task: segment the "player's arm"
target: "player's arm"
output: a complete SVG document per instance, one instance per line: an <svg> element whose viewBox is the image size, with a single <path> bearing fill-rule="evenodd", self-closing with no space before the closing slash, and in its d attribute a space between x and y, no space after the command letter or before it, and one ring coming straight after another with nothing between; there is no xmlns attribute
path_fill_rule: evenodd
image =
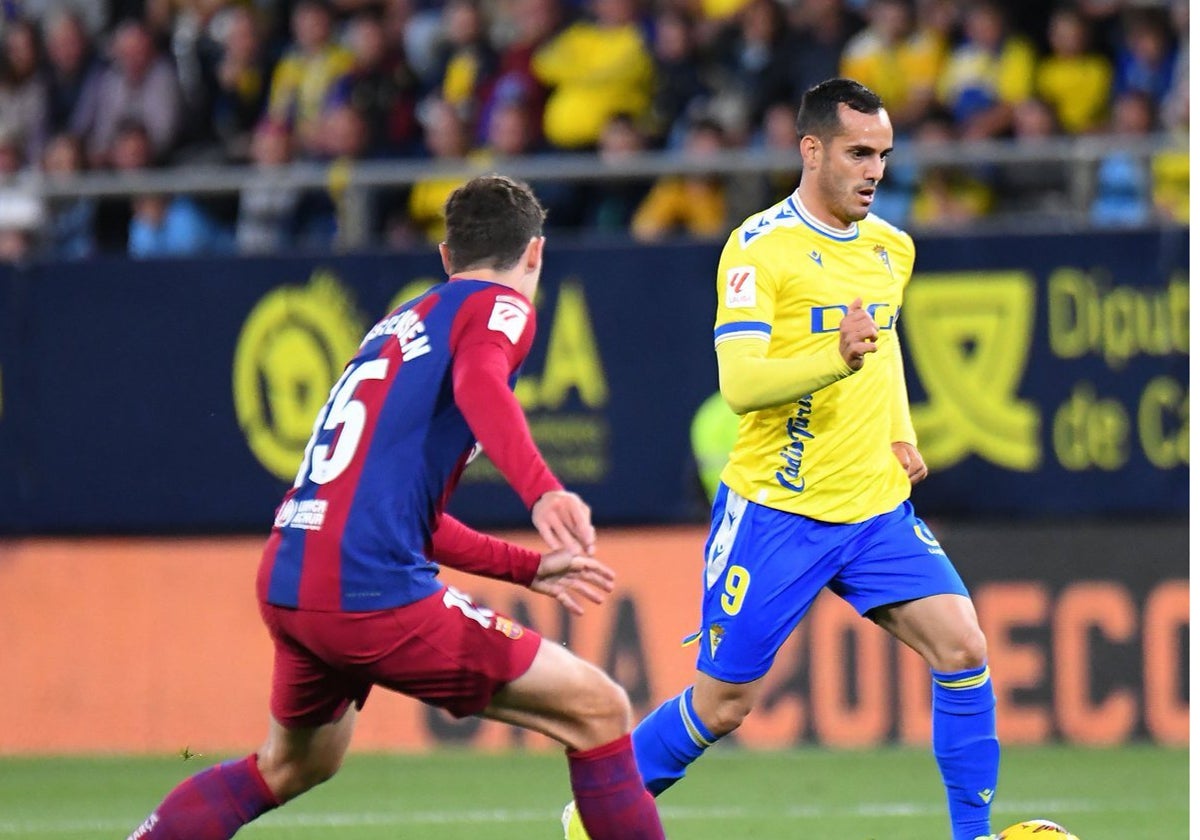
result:
<svg viewBox="0 0 1200 840"><path fill-rule="evenodd" d="M722 341L718 338L717 349L720 389L731 408L739 414L792 402L853 374L861 368L866 354L874 351L878 328L863 308L861 299L856 299L840 323L838 343L817 354L793 357L767 358L768 342L755 336Z"/></svg>
<svg viewBox="0 0 1200 840"><path fill-rule="evenodd" d="M501 304L481 294L472 307L485 306L482 311L469 311L453 339L452 383L455 401L483 450L530 510L535 528L552 549L563 549L573 554L592 554L596 543L588 506L575 494L565 490L550 470L533 441L524 413L508 383L532 344L532 319L515 326L505 321L497 321L495 315Z"/></svg>
<svg viewBox="0 0 1200 840"><path fill-rule="evenodd" d="M529 586L535 579L542 557L539 553L511 542L476 531L450 515L442 513L437 520L431 539L430 557L440 563L471 574L498 579Z"/></svg>
<svg viewBox="0 0 1200 840"><path fill-rule="evenodd" d="M429 554L435 560L447 566L472 574L512 582L554 598L572 613L583 614L580 598L599 604L614 589L615 575L611 569L594 558L575 555L565 551L553 550L542 554L514 543L478 532L444 512L435 523Z"/></svg>
<svg viewBox="0 0 1200 840"><path fill-rule="evenodd" d="M546 493L564 489L536 448L522 409L507 382L514 369L504 349L491 342L474 342L455 353L452 376L454 399L473 433L492 462L530 509Z"/></svg>

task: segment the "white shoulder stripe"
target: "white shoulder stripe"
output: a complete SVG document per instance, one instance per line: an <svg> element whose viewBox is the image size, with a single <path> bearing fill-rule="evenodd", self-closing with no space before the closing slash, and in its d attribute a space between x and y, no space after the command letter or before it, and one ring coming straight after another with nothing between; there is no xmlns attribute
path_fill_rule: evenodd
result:
<svg viewBox="0 0 1200 840"><path fill-rule="evenodd" d="M741 330L722 334L714 339L714 346L730 340L746 338L754 338L769 342L770 338L770 333L759 330Z"/></svg>

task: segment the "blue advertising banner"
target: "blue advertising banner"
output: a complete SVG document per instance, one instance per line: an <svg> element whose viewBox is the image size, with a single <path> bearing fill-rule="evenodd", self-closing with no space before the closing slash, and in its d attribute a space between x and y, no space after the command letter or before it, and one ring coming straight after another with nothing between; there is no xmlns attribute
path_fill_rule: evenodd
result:
<svg viewBox="0 0 1200 840"><path fill-rule="evenodd" d="M1132 513L1154 515L1187 511L1189 302L1187 232L1024 237L978 237L918 243L918 272L906 293L902 330L907 356L911 411L931 478L914 492L924 511L1042 515Z"/></svg>
<svg viewBox="0 0 1200 840"><path fill-rule="evenodd" d="M0 276L0 532L266 532L279 497L291 483L317 412L364 332L395 305L442 278L433 251L420 253L38 265ZM1186 231L1064 236L930 238L918 242L917 270L901 318L914 420L932 476L914 492L924 515L1179 514L1187 510L1188 305ZM717 388L711 333L715 296L716 245L554 245L550 251L538 303L540 331L517 388L539 444L558 474L589 501L600 523L699 521L706 513L688 432L698 408ZM484 458L470 466L451 509L480 526L523 525L527 513Z"/></svg>
<svg viewBox="0 0 1200 840"><path fill-rule="evenodd" d="M20 420L19 403L15 398L18 388L18 372L15 362L20 340L18 310L19 283L14 267L0 265L0 522L20 522L16 517L24 471L18 463L18 429Z"/></svg>

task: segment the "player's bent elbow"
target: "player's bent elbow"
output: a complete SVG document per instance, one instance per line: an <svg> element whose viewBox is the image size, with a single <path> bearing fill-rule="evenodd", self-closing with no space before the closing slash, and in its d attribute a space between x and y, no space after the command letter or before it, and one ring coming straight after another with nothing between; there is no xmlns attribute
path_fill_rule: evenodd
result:
<svg viewBox="0 0 1200 840"><path fill-rule="evenodd" d="M753 402L750 394L740 387L721 382L720 389L722 396L730 409L740 417L758 408Z"/></svg>

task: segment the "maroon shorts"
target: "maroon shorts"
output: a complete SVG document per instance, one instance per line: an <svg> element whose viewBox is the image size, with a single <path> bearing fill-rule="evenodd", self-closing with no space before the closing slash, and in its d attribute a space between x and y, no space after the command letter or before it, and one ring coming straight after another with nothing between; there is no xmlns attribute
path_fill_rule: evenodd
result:
<svg viewBox="0 0 1200 840"><path fill-rule="evenodd" d="M417 602L393 609L367 612L329 612L307 611L260 603L261 614L273 640L275 651L270 710L275 719L289 728L314 727L339 719L351 702L361 708L374 684L408 695L462 717L483 711L497 691L529 670L540 644L541 636L506 617L475 605L466 595L448 587Z"/></svg>

